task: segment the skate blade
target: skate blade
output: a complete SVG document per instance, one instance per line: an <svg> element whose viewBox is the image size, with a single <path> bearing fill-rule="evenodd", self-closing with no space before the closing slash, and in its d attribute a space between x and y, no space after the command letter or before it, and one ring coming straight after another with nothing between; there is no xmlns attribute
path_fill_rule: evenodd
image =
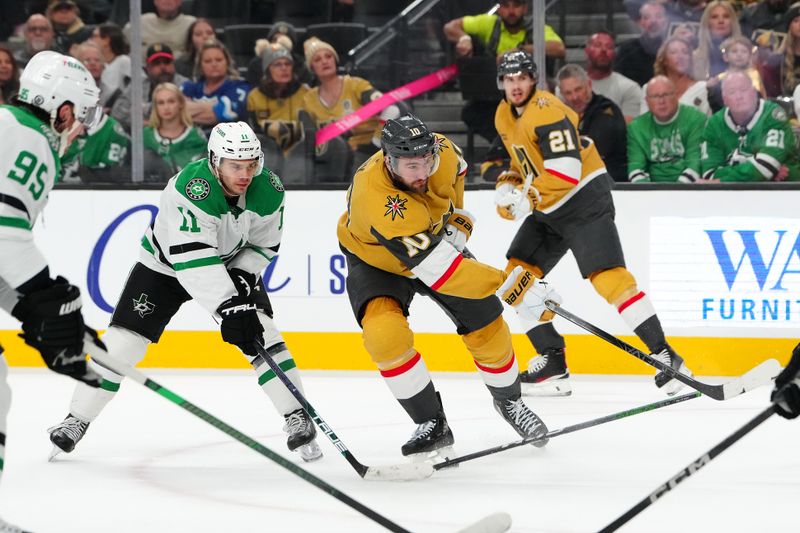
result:
<svg viewBox="0 0 800 533"><path fill-rule="evenodd" d="M521 382L521 390L523 395L537 397L555 397L570 396L572 393L571 385L567 379L559 379L561 380L546 381L535 383L529 383Z"/></svg>
<svg viewBox="0 0 800 533"><path fill-rule="evenodd" d="M426 452L411 454L407 456L410 461L415 463L428 462L436 464L450 459L456 457L454 447L450 445Z"/></svg>
<svg viewBox="0 0 800 533"><path fill-rule="evenodd" d="M671 379L667 381L660 386L668 396L673 396L683 389L687 386L682 382L676 379ZM685 364L682 364L679 370L680 373L688 377L693 377L692 373Z"/></svg>
<svg viewBox="0 0 800 533"><path fill-rule="evenodd" d="M321 449L316 442L312 441L311 443L301 446L293 451L298 452L301 458L304 462L314 462L322 458L323 454Z"/></svg>
<svg viewBox="0 0 800 533"><path fill-rule="evenodd" d="M55 462L56 458L60 455L65 452L57 446L53 445L53 447L48 457L48 462Z"/></svg>

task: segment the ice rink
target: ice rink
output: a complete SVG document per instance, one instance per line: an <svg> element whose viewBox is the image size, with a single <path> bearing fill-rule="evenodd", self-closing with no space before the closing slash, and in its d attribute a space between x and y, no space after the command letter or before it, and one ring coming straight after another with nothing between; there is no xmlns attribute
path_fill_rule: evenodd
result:
<svg viewBox="0 0 800 533"><path fill-rule="evenodd" d="M42 370L11 369L10 380L14 396L9 422L5 473L0 490L0 516L36 533L105 532L241 533L246 532L369 532L386 530L325 493L138 384L126 381L117 397L93 425L75 452L51 464L46 460L51 447L45 429L66 415L73 386L69 380ZM414 532L452 532L494 511L505 510L513 516L512 532L592 532L600 529L768 405L769 389L763 388L724 402L701 398L555 438L542 450L526 446L468 462L419 482L368 482L361 479L322 435L323 461L302 466L383 515ZM620 530L630 532L751 532L796 530L796 505L800 494L800 423L773 417ZM414 428L376 373L304 372L306 392L313 405L362 463L374 465L403 462L399 450ZM281 421L249 372L143 370L152 378L278 452L302 461L286 450ZM664 398L649 378L582 376L574 376L571 398L531 398L527 400L552 430ZM476 374L436 374L433 379L441 393L460 455L518 438L493 410L490 397Z"/></svg>

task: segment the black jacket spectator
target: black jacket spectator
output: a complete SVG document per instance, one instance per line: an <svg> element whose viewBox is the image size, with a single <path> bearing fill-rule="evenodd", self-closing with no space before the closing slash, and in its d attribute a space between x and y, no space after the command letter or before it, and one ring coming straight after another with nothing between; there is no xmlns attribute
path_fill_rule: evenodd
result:
<svg viewBox="0 0 800 533"><path fill-rule="evenodd" d="M587 106L579 123L579 131L582 136L590 137L595 143L609 173L616 182L627 182L627 152L626 123L620 108L609 99L593 92L593 96Z"/></svg>
<svg viewBox="0 0 800 533"><path fill-rule="evenodd" d="M789 6L792 2L788 0L765 0L746 6L743 10L740 19L742 34L750 38L753 31L757 29L770 30L781 32L787 32L787 23L785 16Z"/></svg>

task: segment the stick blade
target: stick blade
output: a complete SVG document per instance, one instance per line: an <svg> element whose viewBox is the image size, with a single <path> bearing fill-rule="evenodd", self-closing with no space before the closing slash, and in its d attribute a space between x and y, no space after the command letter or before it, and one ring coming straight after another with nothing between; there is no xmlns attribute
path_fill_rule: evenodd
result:
<svg viewBox="0 0 800 533"><path fill-rule="evenodd" d="M508 531L512 524L511 516L505 512L498 512L485 517L482 519L458 531L457 533L502 533Z"/></svg>
<svg viewBox="0 0 800 533"><path fill-rule="evenodd" d="M728 399L737 396L754 389L770 383L780 372L782 367L776 359L768 359L758 365L739 377L723 385L723 393L724 399Z"/></svg>
<svg viewBox="0 0 800 533"><path fill-rule="evenodd" d="M375 466L370 466L363 477L365 480L378 481L410 481L419 480L431 477L434 471L433 465L429 462L420 462L416 463L405 463L393 465Z"/></svg>

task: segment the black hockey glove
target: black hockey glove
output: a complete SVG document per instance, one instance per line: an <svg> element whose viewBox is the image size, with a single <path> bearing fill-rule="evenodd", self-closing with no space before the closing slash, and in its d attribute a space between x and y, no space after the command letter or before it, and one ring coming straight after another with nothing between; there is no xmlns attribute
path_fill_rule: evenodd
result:
<svg viewBox="0 0 800 533"><path fill-rule="evenodd" d="M777 377L775 381L775 387L771 395L771 399L775 404L776 413L785 418L790 419L797 418L800 414L800 386L797 379L800 372L800 343L794 349L790 361L784 369Z"/></svg>
<svg viewBox="0 0 800 533"><path fill-rule="evenodd" d="M241 269L236 268L232 268L228 270L228 272L234 284L239 295L246 298L251 298L257 291L263 291L263 288L260 276L251 273Z"/></svg>
<svg viewBox="0 0 800 533"><path fill-rule="evenodd" d="M81 312L80 290L59 275L50 287L24 295L13 310L13 315L21 321L23 331L20 335L28 345L38 350L46 364L51 370L71 377L94 387L99 387L102 378L88 367L83 344L85 331L97 336L95 331L85 326Z"/></svg>
<svg viewBox="0 0 800 533"><path fill-rule="evenodd" d="M237 346L247 355L254 357L258 355L256 346L263 341L263 327L258 318L256 305L251 299L236 295L224 302L218 307L217 312L222 319L220 328L223 340Z"/></svg>

